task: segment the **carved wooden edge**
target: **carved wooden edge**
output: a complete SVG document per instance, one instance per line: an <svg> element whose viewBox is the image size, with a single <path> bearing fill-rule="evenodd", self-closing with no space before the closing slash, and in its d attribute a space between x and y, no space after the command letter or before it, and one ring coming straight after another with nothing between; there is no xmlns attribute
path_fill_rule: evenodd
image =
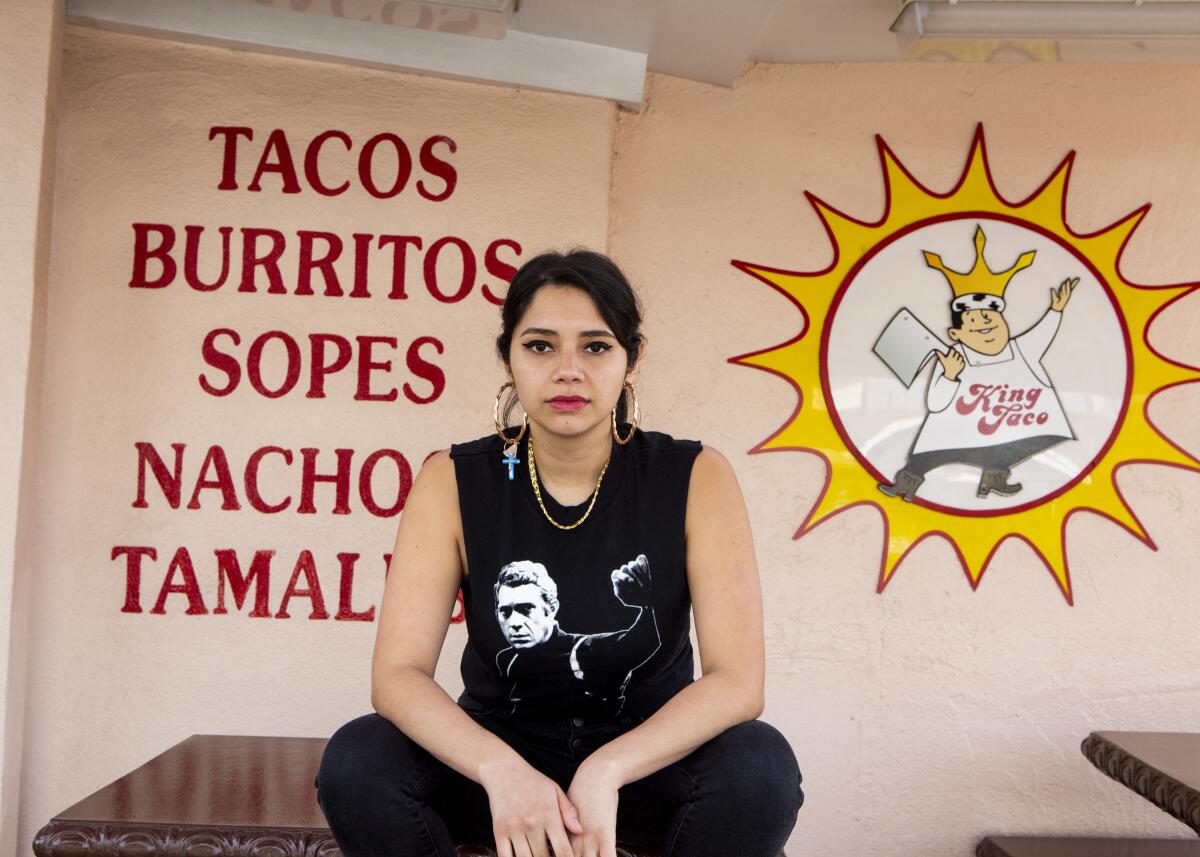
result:
<svg viewBox="0 0 1200 857"><path fill-rule="evenodd" d="M1109 777L1131 789L1200 834L1200 793L1157 770L1140 759L1093 732L1081 744L1081 751L1095 766Z"/></svg>
<svg viewBox="0 0 1200 857"><path fill-rule="evenodd" d="M265 857L340 857L341 853L329 831L288 828L198 828L194 826L63 821L53 820L38 832L33 842L33 852L38 857L81 857L86 854L107 857L141 857L151 854L187 855L203 853L227 855L261 855Z"/></svg>
<svg viewBox="0 0 1200 857"><path fill-rule="evenodd" d="M197 828L193 826L62 821L54 820L40 830L33 841L33 851L36 857L145 857L150 854L186 855L195 853L265 857L341 857L341 852L329 831L291 828ZM493 849L483 845L463 845L456 849L458 857L497 857ZM645 852L630 851L618 846L617 857L653 857Z"/></svg>

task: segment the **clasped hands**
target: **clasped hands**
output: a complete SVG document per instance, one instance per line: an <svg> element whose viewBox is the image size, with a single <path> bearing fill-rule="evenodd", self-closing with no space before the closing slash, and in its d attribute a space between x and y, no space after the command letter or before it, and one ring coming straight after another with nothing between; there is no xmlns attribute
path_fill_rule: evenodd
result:
<svg viewBox="0 0 1200 857"><path fill-rule="evenodd" d="M510 763L492 777L485 777L483 783L488 795L497 855L501 857L616 857L616 825L619 783L585 760L578 769L566 794L553 780L523 761Z"/></svg>

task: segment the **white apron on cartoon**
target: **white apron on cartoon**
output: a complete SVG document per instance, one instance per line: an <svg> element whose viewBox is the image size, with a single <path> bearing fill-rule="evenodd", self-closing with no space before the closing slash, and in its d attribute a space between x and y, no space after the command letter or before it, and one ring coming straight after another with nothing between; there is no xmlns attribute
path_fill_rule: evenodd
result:
<svg viewBox="0 0 1200 857"><path fill-rule="evenodd" d="M1020 483L1009 482L1011 469L1022 461L1074 435L1052 382L1040 361L1057 334L1063 312L1078 279L1067 279L1058 289L1051 289L1051 305L1039 321L1025 333L1011 338L1004 315L1004 291L1014 274L1033 263L1034 252L1024 253L1009 270L993 273L982 259L986 238L981 228L976 227L976 265L966 274L947 269L936 254L925 252L926 263L944 273L952 288L950 338L955 342L944 354L934 348L936 360L926 396L928 413L912 445L905 464L891 483L880 483L880 491L912 502L929 471L948 464L969 464L982 470L977 496L984 498L993 492L1007 497L1021 491Z"/></svg>

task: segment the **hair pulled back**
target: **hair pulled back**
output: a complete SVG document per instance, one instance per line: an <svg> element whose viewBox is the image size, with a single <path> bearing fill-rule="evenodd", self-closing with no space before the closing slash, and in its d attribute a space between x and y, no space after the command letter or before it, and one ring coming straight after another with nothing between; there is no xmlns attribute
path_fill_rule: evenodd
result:
<svg viewBox="0 0 1200 857"><path fill-rule="evenodd" d="M502 329L496 340L497 353L507 367L516 325L528 308L538 290L547 285L576 287L590 296L600 314L626 353L628 366L635 365L645 339L641 333L642 307L628 280L616 264L608 257L595 251L575 249L566 253L550 252L536 256L523 264L511 280L501 312ZM617 422L626 424L628 411L627 396L623 391L617 402ZM505 405L503 412L505 426L516 401L513 395Z"/></svg>

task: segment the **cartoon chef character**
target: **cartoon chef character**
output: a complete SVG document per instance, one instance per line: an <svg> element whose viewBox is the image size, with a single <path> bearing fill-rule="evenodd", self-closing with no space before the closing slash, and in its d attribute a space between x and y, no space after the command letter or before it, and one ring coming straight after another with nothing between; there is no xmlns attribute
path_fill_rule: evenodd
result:
<svg viewBox="0 0 1200 857"><path fill-rule="evenodd" d="M904 463L891 484L878 484L883 493L912 501L929 471L941 466L958 463L979 467L982 472L976 496L984 499L992 492L1006 497L1021 491L1021 484L1009 481L1012 468L1027 458L1074 436L1051 380L1040 362L1057 333L1063 312L1080 278L1070 278L1051 290L1050 307L1034 326L1013 338L1004 316L1006 287L1016 273L1032 264L1036 251L1024 252L1009 270L993 273L982 257L987 237L979 226L974 235L976 259L972 269L964 274L945 267L939 255L924 251L925 263L943 273L952 288L950 339L955 343L944 353L933 351L937 359L925 398L928 412Z"/></svg>

